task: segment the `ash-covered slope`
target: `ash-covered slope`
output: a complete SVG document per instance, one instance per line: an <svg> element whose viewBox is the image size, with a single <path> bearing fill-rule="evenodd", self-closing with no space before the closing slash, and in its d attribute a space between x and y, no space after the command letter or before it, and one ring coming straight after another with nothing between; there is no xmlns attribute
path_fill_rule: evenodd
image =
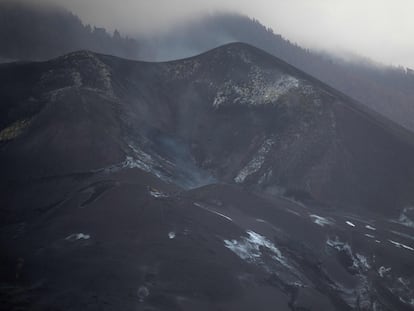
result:
<svg viewBox="0 0 414 311"><path fill-rule="evenodd" d="M48 62L0 65L0 168L1 172L0 299L6 309L55 310L248 310L255 308L266 310L408 310L413 307L414 257L412 201L414 148L412 134L362 108L359 104L268 54L244 44L231 44L193 58L167 63L134 62L88 52L77 52Z"/></svg>
<svg viewBox="0 0 414 311"><path fill-rule="evenodd" d="M187 174L179 183L199 185L214 180L239 183L277 194L284 193L350 208L370 208L392 213L412 203L414 175L412 161L414 153L413 136L371 112L366 111L357 103L268 54L244 44L231 44L194 58L169 63L151 63L133 62L87 52L76 53L45 63L4 65L1 70L2 121L3 134L11 129L27 127L22 136L5 144L1 150L1 164L13 179L22 173L28 179L100 169L126 160L146 162L147 170L156 170L168 180Z"/></svg>

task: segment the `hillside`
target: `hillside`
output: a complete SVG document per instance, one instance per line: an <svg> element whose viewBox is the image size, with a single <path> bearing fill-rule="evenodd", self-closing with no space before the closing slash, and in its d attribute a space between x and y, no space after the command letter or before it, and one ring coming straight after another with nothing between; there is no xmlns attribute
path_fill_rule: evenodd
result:
<svg viewBox="0 0 414 311"><path fill-rule="evenodd" d="M0 299L8 310L121 310L275 310L310 310L412 310L414 271L413 223L414 139L411 133L316 79L265 52L244 43L223 46L193 58L163 63L136 62L84 51L72 53L46 62L0 64L0 125L1 215L0 256Z"/></svg>

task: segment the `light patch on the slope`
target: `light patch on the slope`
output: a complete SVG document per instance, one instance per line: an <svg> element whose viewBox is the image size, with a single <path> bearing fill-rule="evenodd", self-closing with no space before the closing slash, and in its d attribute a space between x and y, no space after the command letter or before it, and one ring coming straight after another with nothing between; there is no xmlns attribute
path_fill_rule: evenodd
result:
<svg viewBox="0 0 414 311"><path fill-rule="evenodd" d="M369 225L365 225L365 228L369 230L374 231L376 230L376 228Z"/></svg>
<svg viewBox="0 0 414 311"><path fill-rule="evenodd" d="M411 298L408 300L401 297L399 297L399 300L405 304L407 304L413 306L414 306L414 298Z"/></svg>
<svg viewBox="0 0 414 311"><path fill-rule="evenodd" d="M264 104L267 103L276 101L282 96L288 93L290 90L295 89L299 87L299 80L291 76L284 75L279 79L271 85L265 88L264 91L263 96L265 100Z"/></svg>
<svg viewBox="0 0 414 311"><path fill-rule="evenodd" d="M286 211L296 216L301 217L301 214L291 209L287 208Z"/></svg>
<svg viewBox="0 0 414 311"><path fill-rule="evenodd" d="M225 94L225 91L219 91L214 99L213 103L213 107L217 108L226 102L227 98ZM226 83L228 83L227 81Z"/></svg>
<svg viewBox="0 0 414 311"><path fill-rule="evenodd" d="M292 283L289 284L292 286L299 288L304 288L308 287L308 286L298 281L296 281Z"/></svg>
<svg viewBox="0 0 414 311"><path fill-rule="evenodd" d="M99 73L98 78L100 78L100 81L103 85L104 90L112 96L114 96L114 93L112 83L111 73L109 67L92 53L90 53Z"/></svg>
<svg viewBox="0 0 414 311"><path fill-rule="evenodd" d="M159 178L165 180L164 176L154 169L155 166L150 155L146 154L143 151L141 154L142 157L136 158L129 156L127 156L125 160L119 165L119 169L123 169L127 168L130 169L137 168L149 173L153 174Z"/></svg>
<svg viewBox="0 0 414 311"><path fill-rule="evenodd" d="M273 174L273 170L271 169L269 170L268 171L263 173L263 175L259 178L258 183L259 185L263 184L270 179Z"/></svg>
<svg viewBox="0 0 414 311"><path fill-rule="evenodd" d="M89 234L79 233L74 233L76 234L72 234L66 237L65 239L69 241L75 241L79 240L83 239L81 240L86 240L90 239L90 235Z"/></svg>
<svg viewBox="0 0 414 311"><path fill-rule="evenodd" d="M262 223L266 223L266 221L262 219L256 219L256 221Z"/></svg>
<svg viewBox="0 0 414 311"><path fill-rule="evenodd" d="M260 258L262 254L260 247L266 247L271 250L273 250L276 255L279 256L281 255L280 251L276 248L274 246L272 243L262 236L258 237L258 234L252 231L247 231L248 237L242 237L241 241L233 240L224 240L225 246L235 253L240 258L249 262L256 262L258 258Z"/></svg>
<svg viewBox="0 0 414 311"><path fill-rule="evenodd" d="M126 157L124 161L114 165L101 169L97 170L97 172L102 171L109 173L115 172L119 171L123 169L130 169L137 168L142 170L148 173L152 173L159 178L166 181L170 181L158 171L153 167L157 167L156 166L150 155L146 154L143 151L140 155L144 157L135 158L130 156Z"/></svg>
<svg viewBox="0 0 414 311"><path fill-rule="evenodd" d="M50 102L55 102L59 99L60 99L63 94L72 88L70 85L69 87L65 87L53 90L48 93L49 94Z"/></svg>
<svg viewBox="0 0 414 311"><path fill-rule="evenodd" d="M402 248L412 251L414 251L414 248L413 248L409 246L395 241L388 239L388 241L398 248Z"/></svg>
<svg viewBox="0 0 414 311"><path fill-rule="evenodd" d="M371 309L372 298L368 289L369 287L369 283L366 276L362 274L355 276L358 281L352 288L348 288L334 281L332 283L331 287L336 291L337 291L347 305L353 310L375 310L377 309Z"/></svg>
<svg viewBox="0 0 414 311"><path fill-rule="evenodd" d="M176 237L176 233L172 231L168 233L169 240L170 239L174 239Z"/></svg>
<svg viewBox="0 0 414 311"><path fill-rule="evenodd" d="M136 159L128 155L123 163L123 167L128 168L139 168L148 171L150 171L150 167L144 162L141 162L140 159ZM150 159L150 157L148 154L148 159Z"/></svg>
<svg viewBox="0 0 414 311"><path fill-rule="evenodd" d="M414 236L409 235L404 233L392 230L389 232L391 232L396 235L412 240L414 240Z"/></svg>
<svg viewBox="0 0 414 311"><path fill-rule="evenodd" d="M145 150L139 146L140 142L132 142L128 145L133 153L132 156L127 157L126 161L121 164L121 168L139 168L147 172L152 174L166 182L175 184L186 189L194 188L209 184L216 182L215 178L211 176L208 172L197 166L189 152L184 145L168 138L162 138L160 143L166 146L164 147L169 150L172 161L158 154L156 150L149 149ZM145 138L141 145L145 146ZM180 162L180 165L177 165L176 161Z"/></svg>
<svg viewBox="0 0 414 311"><path fill-rule="evenodd" d="M358 253L355 254L357 255L355 255L358 261L356 266L354 262L354 266L358 267L361 266L363 267L365 271L366 271L371 268L370 264L369 264L368 260L365 256Z"/></svg>
<svg viewBox="0 0 414 311"><path fill-rule="evenodd" d="M150 195L155 198L164 198L168 197L168 195L162 192L157 189L150 187L149 190Z"/></svg>
<svg viewBox="0 0 414 311"><path fill-rule="evenodd" d="M229 217L221 213L211 209L206 206L205 206L202 204L195 202L194 205L203 209L207 211L217 215L223 218L224 218L229 221L233 221L232 218Z"/></svg>
<svg viewBox="0 0 414 311"><path fill-rule="evenodd" d="M183 60L179 62L167 63L163 63L165 69L169 77L173 77L176 79L182 79L190 77L192 75L197 72L197 71L201 65L200 61L196 59L189 59L187 60Z"/></svg>
<svg viewBox="0 0 414 311"><path fill-rule="evenodd" d="M285 267L292 268L288 265L286 260L278 248L270 241L265 237L253 231L249 230L246 232L248 237L242 237L241 240L224 240L224 245L242 259L250 263L262 264L263 262L261 258L263 255L263 251L266 250L270 252L271 258L277 261Z"/></svg>
<svg viewBox="0 0 414 311"><path fill-rule="evenodd" d="M13 123L7 127L1 130L0 131L0 142L11 140L16 138L21 135L26 128L31 124L31 120L30 119L26 119L24 120L20 120Z"/></svg>
<svg viewBox="0 0 414 311"><path fill-rule="evenodd" d="M101 172L110 173L119 171L125 169L130 169L137 168L152 174L161 179L168 182L171 182L171 178L169 178L166 174L159 170L159 168L167 167L171 167L173 164L169 161L157 156L153 157L141 149L129 143L130 150L134 152L134 156L126 156L125 160L119 163L105 168L99 169L93 172Z"/></svg>
<svg viewBox="0 0 414 311"><path fill-rule="evenodd" d="M384 277L385 275L391 271L391 267L385 268L387 267L381 266L378 270L378 275L379 273L380 277Z"/></svg>
<svg viewBox="0 0 414 311"><path fill-rule="evenodd" d="M296 206L298 206L304 209L308 209L306 205L299 201L294 199L295 198L284 196L282 192L280 195L283 199L292 203Z"/></svg>
<svg viewBox="0 0 414 311"><path fill-rule="evenodd" d="M169 166L174 166L174 164L170 161L158 155L157 156L158 159L156 160L151 157L151 155L150 155L142 150L142 149L137 147L131 143L127 145L134 153L137 158L146 163L150 163L152 166L157 165L159 165L160 162L164 163Z"/></svg>
<svg viewBox="0 0 414 311"><path fill-rule="evenodd" d="M381 243L381 241L379 240L375 240L376 243Z"/></svg>
<svg viewBox="0 0 414 311"><path fill-rule="evenodd" d="M398 295L400 301L407 305L414 306L414 289L409 279L405 279L402 277L398 277L397 279L397 283L395 288L391 288L391 290L394 294Z"/></svg>
<svg viewBox="0 0 414 311"><path fill-rule="evenodd" d="M414 228L414 220L411 218L410 214L414 214L414 207L408 207L404 208L398 220L399 220L400 223L408 227Z"/></svg>
<svg viewBox="0 0 414 311"><path fill-rule="evenodd" d="M232 80L228 80L219 88L213 101L213 107L217 108L223 105L236 104L251 106L274 104L283 96L287 94L292 90L298 89L300 85L299 80L289 75L284 74L273 80L269 77L269 73L264 71L256 66L251 66L251 70L248 76L248 82L236 82Z"/></svg>
<svg viewBox="0 0 414 311"><path fill-rule="evenodd" d="M334 241L333 240L329 238L326 242L327 245L341 252L345 252L349 257L352 261L352 266L348 267L354 270L361 271L368 271L371 267L366 257L358 253L354 254L351 247L348 243L344 242L341 242L337 236Z"/></svg>
<svg viewBox="0 0 414 311"><path fill-rule="evenodd" d="M335 239L335 240L328 238L326 242L327 245L334 248L338 250L343 250L345 248L350 248L349 244L347 243L341 242L337 236Z"/></svg>
<svg viewBox="0 0 414 311"><path fill-rule="evenodd" d="M72 72L71 74L73 81L75 87L81 87L83 83L82 80L81 74L77 71Z"/></svg>
<svg viewBox="0 0 414 311"><path fill-rule="evenodd" d="M347 221L345 223L350 226L353 227L355 227L355 224L351 223L353 222Z"/></svg>
<svg viewBox="0 0 414 311"><path fill-rule="evenodd" d="M373 239L375 239L375 236L370 234L363 234L367 237Z"/></svg>
<svg viewBox="0 0 414 311"><path fill-rule="evenodd" d="M318 225L323 227L329 225L334 225L334 224L333 220L326 218L313 214L312 213L309 217L311 218L314 223Z"/></svg>
<svg viewBox="0 0 414 311"><path fill-rule="evenodd" d="M259 171L261 168L266 158L267 153L271 150L271 148L275 142L272 138L268 138L270 139L266 139L253 158L239 173L234 179L235 182L240 183L244 182L247 177Z"/></svg>
<svg viewBox="0 0 414 311"><path fill-rule="evenodd" d="M401 277L397 277L399 278L397 279L404 287L408 288L410 286L410 282L409 280L405 280Z"/></svg>
<svg viewBox="0 0 414 311"><path fill-rule="evenodd" d="M155 160L152 156L142 150L137 148L130 145L130 148L135 152L135 157L127 156L123 164L123 168L138 168L153 174L159 178L164 180L168 180L168 178L165 178L155 167L162 167L159 162Z"/></svg>

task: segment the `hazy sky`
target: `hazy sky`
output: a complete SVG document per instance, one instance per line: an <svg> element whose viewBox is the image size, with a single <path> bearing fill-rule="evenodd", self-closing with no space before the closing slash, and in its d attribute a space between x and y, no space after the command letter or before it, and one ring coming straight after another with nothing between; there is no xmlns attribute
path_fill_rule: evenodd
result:
<svg viewBox="0 0 414 311"><path fill-rule="evenodd" d="M173 23L184 19L199 16L196 14L227 10L243 13L256 18L264 24L288 39L306 47L339 52L354 53L388 64L402 65L414 68L414 0L45 0L56 2L75 12L86 22L113 29L115 27L128 34L164 29ZM31 0L37 2L42 0Z"/></svg>

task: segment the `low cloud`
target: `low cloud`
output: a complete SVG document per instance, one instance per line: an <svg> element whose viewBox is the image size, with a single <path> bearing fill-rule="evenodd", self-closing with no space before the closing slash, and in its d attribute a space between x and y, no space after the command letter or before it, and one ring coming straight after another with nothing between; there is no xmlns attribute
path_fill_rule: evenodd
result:
<svg viewBox="0 0 414 311"><path fill-rule="evenodd" d="M196 19L203 14L209 14L219 11L227 11L243 13L255 18L290 40L309 48L326 50L335 52L359 54L387 64L402 65L414 68L414 20L411 15L414 10L414 1L408 0L347 0L258 0L254 1L240 0L212 0L208 1L200 0L94 0L25 0L36 4L43 3L53 3L71 10L82 18L85 22L112 29L116 28L132 36L144 33L166 31L175 24L188 19Z"/></svg>

